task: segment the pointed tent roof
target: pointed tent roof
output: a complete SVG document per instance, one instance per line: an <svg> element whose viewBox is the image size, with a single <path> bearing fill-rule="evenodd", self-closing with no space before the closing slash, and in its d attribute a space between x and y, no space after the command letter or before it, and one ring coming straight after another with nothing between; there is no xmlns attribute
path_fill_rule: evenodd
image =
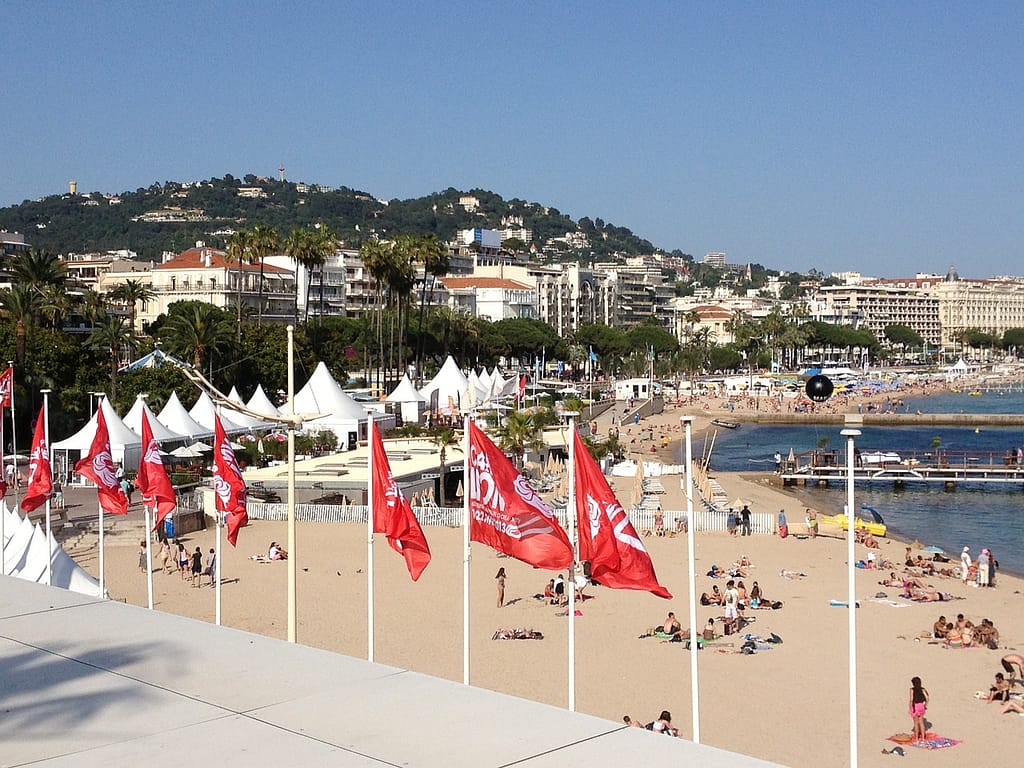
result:
<svg viewBox="0 0 1024 768"><path fill-rule="evenodd" d="M248 427L239 424L229 417L220 412L207 393L203 391L189 413L194 420L212 432L214 428L214 416L219 414L223 428L227 434L240 434L248 431Z"/></svg>
<svg viewBox="0 0 1024 768"><path fill-rule="evenodd" d="M367 412L345 393L330 373L325 363L321 361L303 388L295 396L294 400L296 413L321 413L325 416L315 420L314 425L323 425L340 421L361 421L369 419Z"/></svg>
<svg viewBox="0 0 1024 768"><path fill-rule="evenodd" d="M134 404L123 420L124 424L139 436L141 442L142 416L143 411L147 414L154 439L159 443L187 440L186 436L180 434L169 429L161 423L145 402L142 394L139 394Z"/></svg>
<svg viewBox="0 0 1024 768"><path fill-rule="evenodd" d="M385 399L386 402L395 402L399 403L408 402L425 402L427 399L416 390L407 374L405 374L394 390Z"/></svg>
<svg viewBox="0 0 1024 768"><path fill-rule="evenodd" d="M438 405L442 408L447 407L449 397L457 404L461 403L465 404L465 397L468 385L468 379L458 367L452 357L448 356L441 368L431 381L419 391L429 402L433 392L438 391Z"/></svg>
<svg viewBox="0 0 1024 768"><path fill-rule="evenodd" d="M261 413L271 415L280 414L279 410L270 400L263 389L261 384L258 384L255 392L246 404L249 409Z"/></svg>
<svg viewBox="0 0 1024 768"><path fill-rule="evenodd" d="M5 526L6 546L1 548L7 565L6 571L9 575L42 583L45 579L46 547L46 537L41 528L8 508L5 502L0 502L0 514L5 516ZM51 582L53 586L96 597L100 596L98 582L66 554L51 532L49 539L51 563Z"/></svg>
<svg viewBox="0 0 1024 768"><path fill-rule="evenodd" d="M101 402L100 407L103 411L108 430L111 448L141 447L141 437L130 429L120 418L110 404L108 399L104 397ZM87 424L70 437L53 444L52 449L57 450L71 450L88 451L95 436L98 416L94 413Z"/></svg>
<svg viewBox="0 0 1024 768"><path fill-rule="evenodd" d="M266 421L250 415L236 411L227 406L221 406L222 414L226 413L229 419L233 421L237 424L250 430L266 428L271 425ZM234 385L227 398L232 402L245 406L245 403Z"/></svg>
<svg viewBox="0 0 1024 768"><path fill-rule="evenodd" d="M180 367L193 367L180 360L163 352L158 348L140 358L118 369L119 372L134 371L143 368L153 368L160 367L165 364L171 364Z"/></svg>
<svg viewBox="0 0 1024 768"><path fill-rule="evenodd" d="M491 386L492 378L485 366L477 378L481 389L485 391L489 391Z"/></svg>
<svg viewBox="0 0 1024 768"><path fill-rule="evenodd" d="M190 439L200 439L214 436L212 428L207 428L191 417L180 401L175 390L157 418L162 424L173 431L186 436Z"/></svg>

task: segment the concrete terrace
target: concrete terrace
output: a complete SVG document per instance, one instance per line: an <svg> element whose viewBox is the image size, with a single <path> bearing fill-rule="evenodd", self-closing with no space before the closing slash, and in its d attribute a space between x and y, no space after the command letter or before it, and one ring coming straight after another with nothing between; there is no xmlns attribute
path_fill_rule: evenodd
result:
<svg viewBox="0 0 1024 768"><path fill-rule="evenodd" d="M754 768L773 764L478 688L121 603L94 599L4 576L0 579L0 766L179 766L184 763L224 766L339 766L358 768L376 766L522 766L529 768L699 764L705 768Z"/></svg>

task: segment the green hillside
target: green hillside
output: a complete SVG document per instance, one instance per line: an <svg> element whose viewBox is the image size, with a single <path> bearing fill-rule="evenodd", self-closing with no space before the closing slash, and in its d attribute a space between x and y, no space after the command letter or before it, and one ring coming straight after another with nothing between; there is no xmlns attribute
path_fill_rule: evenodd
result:
<svg viewBox="0 0 1024 768"><path fill-rule="evenodd" d="M125 248L136 251L143 260L158 260L163 251L179 252L200 240L223 246L223 231L267 223L285 233L293 228L321 222L331 226L348 246L356 247L371 235L436 233L442 239L451 239L458 230L475 227L502 228L502 217L518 217L525 228L533 230L536 244L574 231L587 234L591 247L575 252L565 249L564 258L606 258L614 254L631 255L656 251L650 242L633 234L629 229L586 217L576 221L556 209L517 199L507 200L488 190L447 190L415 199L381 201L367 193L343 187L328 190L304 189L301 184L251 176L240 179L230 175L195 183L168 182L117 194L54 195L0 209L0 228L23 233L34 248L57 253L102 251ZM481 203L475 212L467 212L457 203L464 193L476 197ZM239 196L240 187L260 187L266 194L265 199ZM161 214L181 220L152 221Z"/></svg>

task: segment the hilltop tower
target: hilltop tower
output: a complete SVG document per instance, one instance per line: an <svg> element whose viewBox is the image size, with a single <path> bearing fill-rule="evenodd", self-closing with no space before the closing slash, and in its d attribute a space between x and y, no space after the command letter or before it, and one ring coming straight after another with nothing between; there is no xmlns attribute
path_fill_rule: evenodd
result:
<svg viewBox="0 0 1024 768"><path fill-rule="evenodd" d="M283 182L285 179L285 168L282 163L278 168L279 176L279 181Z"/></svg>
<svg viewBox="0 0 1024 768"><path fill-rule="evenodd" d="M69 194L72 195L77 195L77 181L72 180L68 182Z"/></svg>

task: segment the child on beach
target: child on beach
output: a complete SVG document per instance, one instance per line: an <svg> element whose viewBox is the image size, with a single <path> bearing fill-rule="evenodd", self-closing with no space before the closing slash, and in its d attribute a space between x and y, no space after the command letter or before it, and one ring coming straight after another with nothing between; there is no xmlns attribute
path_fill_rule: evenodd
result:
<svg viewBox="0 0 1024 768"><path fill-rule="evenodd" d="M139 555L139 566L140 572L145 573L147 564L146 549L146 544L145 540L140 542Z"/></svg>
<svg viewBox="0 0 1024 768"><path fill-rule="evenodd" d="M500 567L495 577L497 584L497 607L502 608L504 604L505 587L506 579L505 567Z"/></svg>
<svg viewBox="0 0 1024 768"><path fill-rule="evenodd" d="M913 720L913 732L914 740L919 742L925 740L926 736L925 716L929 699L928 691L923 687L920 677L914 676L911 681L909 704L909 710Z"/></svg>

